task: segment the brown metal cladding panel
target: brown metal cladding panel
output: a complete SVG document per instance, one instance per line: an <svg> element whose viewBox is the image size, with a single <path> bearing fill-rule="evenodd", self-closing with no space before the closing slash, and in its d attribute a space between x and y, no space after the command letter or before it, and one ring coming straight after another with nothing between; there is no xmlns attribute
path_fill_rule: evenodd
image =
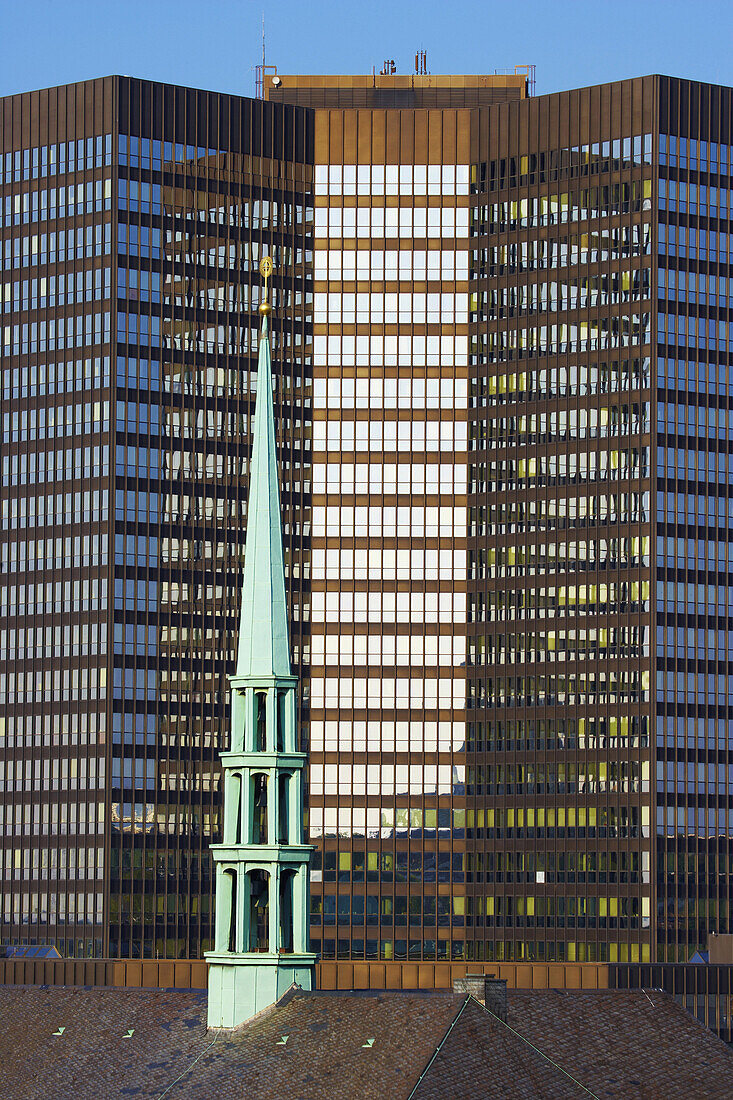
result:
<svg viewBox="0 0 733 1100"><path fill-rule="evenodd" d="M395 963L386 963L384 967L384 973L385 989L399 988L403 979L403 964ZM405 975L408 979L411 977L413 968L411 966ZM410 985L406 988L414 988L414 986Z"/></svg>
<svg viewBox="0 0 733 1100"><path fill-rule="evenodd" d="M377 163L386 163L386 120L387 116L386 111L371 111L371 146L367 156L366 162Z"/></svg>
<svg viewBox="0 0 733 1100"><path fill-rule="evenodd" d="M384 149L385 163L392 164L400 163L401 127L400 128L401 116L401 112L397 111L385 111L385 144Z"/></svg>
<svg viewBox="0 0 733 1100"><path fill-rule="evenodd" d="M343 113L341 117L343 138L342 150L340 159L346 164L351 164L356 163L357 157L357 144L362 112L356 111L349 111Z"/></svg>
<svg viewBox="0 0 733 1100"><path fill-rule="evenodd" d="M443 163L443 152L445 140L445 135L444 124L445 120L443 112L431 112L428 117L428 163L439 164Z"/></svg>
<svg viewBox="0 0 733 1100"><path fill-rule="evenodd" d="M338 984L338 964L334 963L319 963L319 976L318 989L333 990L339 988Z"/></svg>
<svg viewBox="0 0 733 1100"><path fill-rule="evenodd" d="M426 161L429 144L429 128L430 112L423 110L418 110L414 112L414 149L415 163L422 163Z"/></svg>
<svg viewBox="0 0 733 1100"><path fill-rule="evenodd" d="M362 164L368 164L372 163L373 135L373 127L374 123L373 112L360 110L356 112L357 134L355 153L355 162Z"/></svg>
<svg viewBox="0 0 733 1100"><path fill-rule="evenodd" d="M399 111L396 116L398 139L396 161L401 164L413 163L414 159L414 111Z"/></svg>
<svg viewBox="0 0 733 1100"><path fill-rule="evenodd" d="M327 163L338 159L336 148L340 151L342 147L341 136L342 112L334 111L318 111L316 115L316 138L315 149L316 163Z"/></svg>

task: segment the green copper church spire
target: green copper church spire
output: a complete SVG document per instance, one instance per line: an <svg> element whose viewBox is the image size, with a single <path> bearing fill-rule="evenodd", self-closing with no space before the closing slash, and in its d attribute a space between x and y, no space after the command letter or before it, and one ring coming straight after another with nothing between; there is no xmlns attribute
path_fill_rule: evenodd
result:
<svg viewBox="0 0 733 1100"><path fill-rule="evenodd" d="M312 988L315 957L308 949L308 864L311 848L303 843L302 776L306 755L298 750L296 711L297 678L291 674L283 560L268 323L267 280L273 269L268 256L259 265L265 281L252 452L237 670L231 681L231 739L229 751L222 753L223 785L223 840L211 847L216 869L216 921L214 950L206 955L209 965L208 1024L212 1027L233 1028L276 1001L294 982L306 990Z"/></svg>
<svg viewBox="0 0 733 1100"><path fill-rule="evenodd" d="M237 676L264 674L290 676L290 666L287 607L286 603L272 389L272 372L267 313L263 318L258 360L257 392L248 502L244 576L238 649Z"/></svg>

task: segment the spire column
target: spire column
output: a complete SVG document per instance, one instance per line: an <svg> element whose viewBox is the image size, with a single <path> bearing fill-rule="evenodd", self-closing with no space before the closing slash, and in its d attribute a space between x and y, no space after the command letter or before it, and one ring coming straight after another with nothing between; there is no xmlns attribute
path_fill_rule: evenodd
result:
<svg viewBox="0 0 733 1100"><path fill-rule="evenodd" d="M268 799L267 840L270 845L277 844L278 838L278 828L279 816L278 809L279 795L278 772L273 767L268 773Z"/></svg>

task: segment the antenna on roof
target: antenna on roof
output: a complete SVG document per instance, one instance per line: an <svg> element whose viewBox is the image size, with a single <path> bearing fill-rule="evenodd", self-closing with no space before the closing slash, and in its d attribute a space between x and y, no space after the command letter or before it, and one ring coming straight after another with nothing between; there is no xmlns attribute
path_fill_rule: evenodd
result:
<svg viewBox="0 0 733 1100"><path fill-rule="evenodd" d="M277 76L277 65L266 66L266 60L265 37L265 16L263 11L262 16L262 60L261 65L254 66L256 75L255 88L255 95L257 99L265 99L265 78L270 73L273 77L272 83L276 88L281 84L281 80Z"/></svg>

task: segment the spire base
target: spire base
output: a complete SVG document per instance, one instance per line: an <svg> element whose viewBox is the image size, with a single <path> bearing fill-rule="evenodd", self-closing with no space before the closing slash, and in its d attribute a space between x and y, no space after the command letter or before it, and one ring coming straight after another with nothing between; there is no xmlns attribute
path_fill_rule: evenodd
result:
<svg viewBox="0 0 733 1100"><path fill-rule="evenodd" d="M307 992L313 988L314 967L317 956L313 953L284 953L276 955L269 953L235 954L210 952L205 955L209 965L208 980L208 1008L207 1023L209 1028L235 1028L280 999L294 983Z"/></svg>

